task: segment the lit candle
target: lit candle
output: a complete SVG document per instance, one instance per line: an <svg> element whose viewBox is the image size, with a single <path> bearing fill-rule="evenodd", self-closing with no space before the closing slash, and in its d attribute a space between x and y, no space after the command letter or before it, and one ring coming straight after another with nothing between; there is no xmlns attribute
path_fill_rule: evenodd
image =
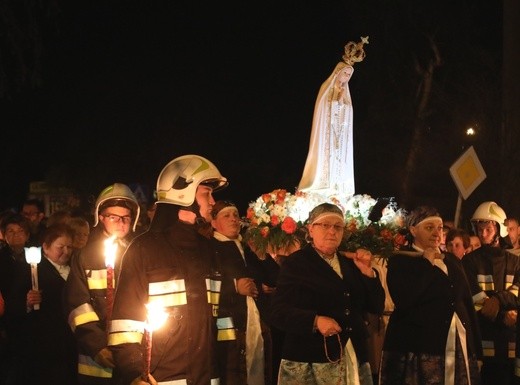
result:
<svg viewBox="0 0 520 385"><path fill-rule="evenodd" d="M109 321L111 318L114 296L114 271L115 257L117 249L117 244L115 241L115 236L113 236L104 241L105 250L104 253L105 257L106 275L107 284L106 293L107 308L106 311L106 319L107 331L108 329Z"/></svg>
<svg viewBox="0 0 520 385"><path fill-rule="evenodd" d="M41 247L30 247L25 249L25 255L27 263L31 264L31 268L32 290L39 290L38 279L37 266L41 259ZM33 306L34 310L39 310L40 308L39 304L36 304Z"/></svg>
<svg viewBox="0 0 520 385"><path fill-rule="evenodd" d="M151 361L152 343L153 331L161 327L164 323L168 317L168 313L165 312L164 308L157 302L153 303L153 302L146 305L147 309L147 322L145 322L144 339L144 355L145 353L144 362L144 368L143 373L141 379L148 382L148 380L150 373Z"/></svg>

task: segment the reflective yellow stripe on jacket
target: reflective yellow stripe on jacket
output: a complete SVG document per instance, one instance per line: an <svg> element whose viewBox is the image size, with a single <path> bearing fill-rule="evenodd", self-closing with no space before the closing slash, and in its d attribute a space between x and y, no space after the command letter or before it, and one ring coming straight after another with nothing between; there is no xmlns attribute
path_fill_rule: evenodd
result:
<svg viewBox="0 0 520 385"><path fill-rule="evenodd" d="M69 314L68 321L69 325L74 332L76 327L90 322L99 321L99 317L90 303L84 303L76 308Z"/></svg>
<svg viewBox="0 0 520 385"><path fill-rule="evenodd" d="M236 340L236 333L235 331L232 317L227 317L223 318L217 318L217 330L218 328L217 340L220 341Z"/></svg>
<svg viewBox="0 0 520 385"><path fill-rule="evenodd" d="M89 290L99 290L107 288L107 272L105 268L100 270L86 270L87 282Z"/></svg>
<svg viewBox="0 0 520 385"><path fill-rule="evenodd" d="M130 320L112 320L110 326L110 330L108 338L108 345L111 346L118 345L126 343L141 343L143 334L144 334L145 322Z"/></svg>
<svg viewBox="0 0 520 385"><path fill-rule="evenodd" d="M149 283L149 303L159 304L159 306L166 307L185 305L187 301L185 282L182 278L181 279Z"/></svg>
<svg viewBox="0 0 520 385"><path fill-rule="evenodd" d="M494 290L494 287L493 276L491 275L477 274L477 280L480 287L483 291L490 291Z"/></svg>
<svg viewBox="0 0 520 385"><path fill-rule="evenodd" d="M78 373L86 376L106 378L112 378L112 368L106 368L101 366L96 362L90 356L79 354L78 359Z"/></svg>

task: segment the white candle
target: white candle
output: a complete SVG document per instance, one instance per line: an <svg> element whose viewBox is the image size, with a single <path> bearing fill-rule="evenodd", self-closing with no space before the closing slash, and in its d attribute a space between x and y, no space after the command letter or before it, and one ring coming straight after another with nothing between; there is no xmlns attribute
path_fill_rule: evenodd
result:
<svg viewBox="0 0 520 385"><path fill-rule="evenodd" d="M30 247L25 249L25 256L27 263L31 264L31 269L32 289L37 291L39 288L38 279L37 266L41 259L41 247ZM34 310L40 310L40 304L36 304L33 306Z"/></svg>

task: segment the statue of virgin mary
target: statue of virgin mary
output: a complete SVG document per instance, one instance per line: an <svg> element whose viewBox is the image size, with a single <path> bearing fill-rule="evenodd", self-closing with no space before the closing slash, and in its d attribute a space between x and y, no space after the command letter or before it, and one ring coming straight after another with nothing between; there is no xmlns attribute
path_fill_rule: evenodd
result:
<svg viewBox="0 0 520 385"><path fill-rule="evenodd" d="M353 149L353 108L348 83L354 71L353 64L363 60L364 56L363 44L368 44L368 37L361 39L360 43L349 42L345 47L345 53L342 61L337 64L333 72L320 88L314 110L309 150L302 177L297 190L314 192L326 196L351 197L355 192Z"/></svg>

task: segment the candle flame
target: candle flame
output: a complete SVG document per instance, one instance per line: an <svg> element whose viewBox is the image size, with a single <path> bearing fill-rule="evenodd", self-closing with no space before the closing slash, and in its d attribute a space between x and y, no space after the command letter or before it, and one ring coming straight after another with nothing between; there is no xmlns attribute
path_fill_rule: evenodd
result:
<svg viewBox="0 0 520 385"><path fill-rule="evenodd" d="M41 260L41 247L26 247L25 250L25 254L26 262L30 264L34 264L32 263L38 264Z"/></svg>
<svg viewBox="0 0 520 385"><path fill-rule="evenodd" d="M115 260L115 256L118 245L115 241L116 237L115 236L111 236L111 237L105 240L104 243L105 248L104 252L105 258L105 265L108 267L114 267Z"/></svg>
<svg viewBox="0 0 520 385"><path fill-rule="evenodd" d="M147 311L147 328L151 331L159 329L165 322L168 317L168 313L167 313L162 305L158 302L152 302L146 305Z"/></svg>

